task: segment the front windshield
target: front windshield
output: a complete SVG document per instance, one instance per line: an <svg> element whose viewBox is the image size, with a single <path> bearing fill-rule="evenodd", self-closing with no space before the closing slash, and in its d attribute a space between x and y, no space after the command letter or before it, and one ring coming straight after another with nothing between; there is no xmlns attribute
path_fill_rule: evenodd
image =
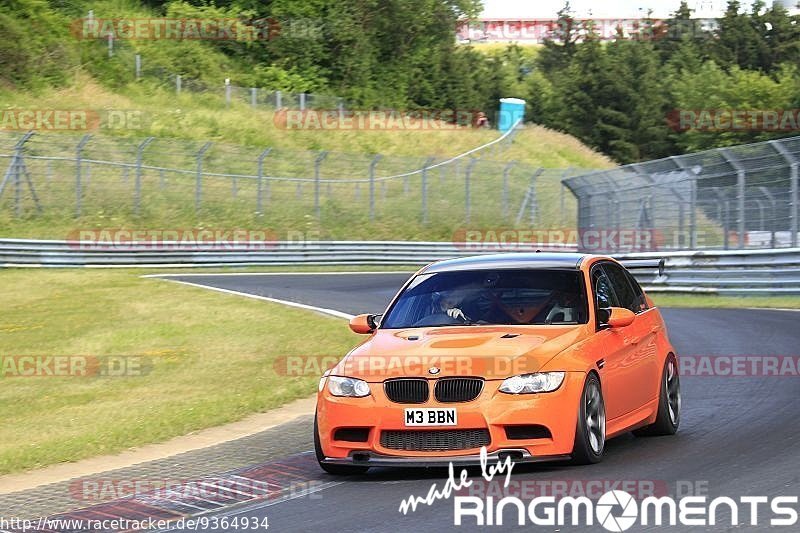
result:
<svg viewBox="0 0 800 533"><path fill-rule="evenodd" d="M577 324L586 323L588 315L586 298L579 271L526 269L528 270L501 270L461 271L424 274L416 277L402 293L382 321L382 328L391 329L414 327L433 327L463 325L524 325Z"/></svg>

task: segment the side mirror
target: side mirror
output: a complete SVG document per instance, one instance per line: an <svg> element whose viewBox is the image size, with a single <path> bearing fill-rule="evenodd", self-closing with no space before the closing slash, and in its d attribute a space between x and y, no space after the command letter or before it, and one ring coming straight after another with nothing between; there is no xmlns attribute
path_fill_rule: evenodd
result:
<svg viewBox="0 0 800 533"><path fill-rule="evenodd" d="M352 331L358 334L371 334L377 327L375 320L375 315L363 314L354 317L349 321L349 326Z"/></svg>
<svg viewBox="0 0 800 533"><path fill-rule="evenodd" d="M610 310L610 314L606 322L610 327L614 328L625 327L633 323L636 317L636 315L631 311L624 308L612 307Z"/></svg>

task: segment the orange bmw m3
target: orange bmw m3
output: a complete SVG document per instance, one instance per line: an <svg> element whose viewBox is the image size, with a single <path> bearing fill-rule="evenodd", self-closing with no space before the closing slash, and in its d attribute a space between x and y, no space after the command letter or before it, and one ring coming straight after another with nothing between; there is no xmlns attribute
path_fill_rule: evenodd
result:
<svg viewBox="0 0 800 533"><path fill-rule="evenodd" d="M639 435L667 435L676 433L680 420L681 399L677 355L671 345L662 316L627 269L609 257L565 253L532 253L491 255L441 261L421 269L406 282L383 315L359 315L350 321L352 331L370 336L320 379L314 430L316 456L323 470L333 474L363 473L371 467L462 465L479 463L483 447L489 460L510 458L515 462L570 460L581 465L601 461L607 439L632 430Z"/></svg>

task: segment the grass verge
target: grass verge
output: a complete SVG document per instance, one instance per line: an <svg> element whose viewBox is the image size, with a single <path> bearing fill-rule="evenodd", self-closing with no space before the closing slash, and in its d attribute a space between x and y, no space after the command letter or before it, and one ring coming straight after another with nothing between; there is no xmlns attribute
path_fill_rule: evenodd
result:
<svg viewBox="0 0 800 533"><path fill-rule="evenodd" d="M800 309L800 298L793 296L749 296L745 297L691 294L651 294L650 295L659 307L698 308L763 308L786 309Z"/></svg>
<svg viewBox="0 0 800 533"><path fill-rule="evenodd" d="M153 366L143 377L0 377L0 475L110 453L241 419L248 414L263 411L313 393L318 376L287 377L275 371L274 363L279 356L344 354L357 340L342 321L297 309L139 277L140 271L60 271L0 270L6 305L0 321L0 351L5 366L11 355L140 355Z"/></svg>

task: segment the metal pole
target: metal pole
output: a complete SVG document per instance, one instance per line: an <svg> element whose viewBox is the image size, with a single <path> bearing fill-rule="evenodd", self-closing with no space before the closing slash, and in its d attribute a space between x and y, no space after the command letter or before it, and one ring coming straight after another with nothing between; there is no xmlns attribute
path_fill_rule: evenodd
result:
<svg viewBox="0 0 800 533"><path fill-rule="evenodd" d="M80 217L82 210L82 185L81 178L82 156L83 149L90 139L91 135L87 133L79 142L76 148L76 217Z"/></svg>
<svg viewBox="0 0 800 533"><path fill-rule="evenodd" d="M256 108L257 106L257 88L252 88L250 89L251 97L251 107Z"/></svg>
<svg viewBox="0 0 800 533"><path fill-rule="evenodd" d="M375 171L376 167L382 156L379 154L375 156L370 164L369 171L369 216L370 220L374 220L375 216Z"/></svg>
<svg viewBox="0 0 800 533"><path fill-rule="evenodd" d="M422 188L421 192L422 198L422 221L423 225L427 225L428 221L428 212L427 191L428 167L432 165L435 160L435 157L429 157L425 163L422 170Z"/></svg>
<svg viewBox="0 0 800 533"><path fill-rule="evenodd" d="M773 140L768 142L777 152L781 154L790 166L790 221L791 245L793 248L798 246L798 232L800 231L798 217L800 198L799 188L798 166L800 162L779 140Z"/></svg>
<svg viewBox="0 0 800 533"><path fill-rule="evenodd" d="M721 149L720 152L729 164L736 170L737 176L737 209L738 213L737 220L738 242L738 248L742 250L745 246L746 220L745 207L746 209L746 200L745 196L746 190L746 170L732 154L728 149Z"/></svg>
<svg viewBox="0 0 800 533"><path fill-rule="evenodd" d="M14 176L14 201L15 213L18 218L22 215L22 173L25 172L25 165L22 158L22 147L34 134L33 129L23 136L14 147L14 154L11 158L11 162L9 165L0 187L0 197L2 197L7 183L13 173ZM31 184L31 192L40 212L39 201L36 197L36 194L33 190L33 186Z"/></svg>
<svg viewBox="0 0 800 533"><path fill-rule="evenodd" d="M299 105L301 111L304 111L306 107L306 94L304 93L300 93Z"/></svg>
<svg viewBox="0 0 800 533"><path fill-rule="evenodd" d="M320 177L321 163L327 156L328 152L322 151L317 156L315 160L314 175L314 202L316 218L319 220L321 216L320 195Z"/></svg>
<svg viewBox="0 0 800 533"><path fill-rule="evenodd" d="M267 148L259 155L258 160L258 171L257 194L257 216L263 216L263 183L264 159L268 156L272 149L273 148Z"/></svg>
<svg viewBox="0 0 800 533"><path fill-rule="evenodd" d="M196 155L196 178L195 201L195 207L196 213L200 209L202 198L202 182L203 162L203 158L208 149L212 146L213 142L207 142L198 152Z"/></svg>
<svg viewBox="0 0 800 533"><path fill-rule="evenodd" d="M530 206L529 223L531 227L535 227L538 214L538 199L536 193L537 178L544 172L544 168L538 168L531 177L530 187L529 204Z"/></svg>
<svg viewBox="0 0 800 533"><path fill-rule="evenodd" d="M225 98L226 104L228 107L231 103L231 90L230 79L226 78L225 81Z"/></svg>
<svg viewBox="0 0 800 533"><path fill-rule="evenodd" d="M148 137L137 148L135 181L135 194L134 207L136 216L140 215L141 201L141 191L142 169L143 154L144 150L154 139L153 137Z"/></svg>
<svg viewBox="0 0 800 533"><path fill-rule="evenodd" d="M688 174L692 178L690 182L690 194L689 233L689 246L691 250L697 249L697 227L696 223L697 213L697 174L692 168L685 166L683 160L675 156L668 158L675 164L677 168Z"/></svg>
<svg viewBox="0 0 800 533"><path fill-rule="evenodd" d="M471 176L473 168L478 161L478 158L471 158L470 163L469 163L465 172L465 222L469 224L471 217L471 192L470 188Z"/></svg>
<svg viewBox="0 0 800 533"><path fill-rule="evenodd" d="M135 58L135 77L138 81L141 77L141 55L136 53Z"/></svg>
<svg viewBox="0 0 800 533"><path fill-rule="evenodd" d="M690 234L690 239L689 246L692 251L697 249L697 205L697 180L693 179L690 183L690 220L689 222L690 226L689 230Z"/></svg>
<svg viewBox="0 0 800 533"><path fill-rule="evenodd" d="M506 166L503 171L502 194L502 216L505 221L508 217L509 205L509 176L511 171L516 162L511 160Z"/></svg>
<svg viewBox="0 0 800 533"><path fill-rule="evenodd" d="M21 189L21 167L18 153L14 154L12 161L15 183L15 217L20 218L22 214Z"/></svg>
<svg viewBox="0 0 800 533"><path fill-rule="evenodd" d="M182 80L181 75L177 75L176 78L176 93L179 94L181 93L182 84Z"/></svg>
<svg viewBox="0 0 800 533"><path fill-rule="evenodd" d="M113 34L114 33L110 32L107 34L108 46L108 58L112 58L113 56L113 50L114 44L113 46L114 40Z"/></svg>
<svg viewBox="0 0 800 533"><path fill-rule="evenodd" d="M800 209L800 196L798 182L800 179L798 176L798 163L796 162L791 165L791 204L790 208L791 228L791 247L797 247L798 243L798 234L800 230L798 226L798 212Z"/></svg>
<svg viewBox="0 0 800 533"><path fill-rule="evenodd" d="M275 105L276 109L280 109L282 106L282 94L280 90L276 91L275 92Z"/></svg>

